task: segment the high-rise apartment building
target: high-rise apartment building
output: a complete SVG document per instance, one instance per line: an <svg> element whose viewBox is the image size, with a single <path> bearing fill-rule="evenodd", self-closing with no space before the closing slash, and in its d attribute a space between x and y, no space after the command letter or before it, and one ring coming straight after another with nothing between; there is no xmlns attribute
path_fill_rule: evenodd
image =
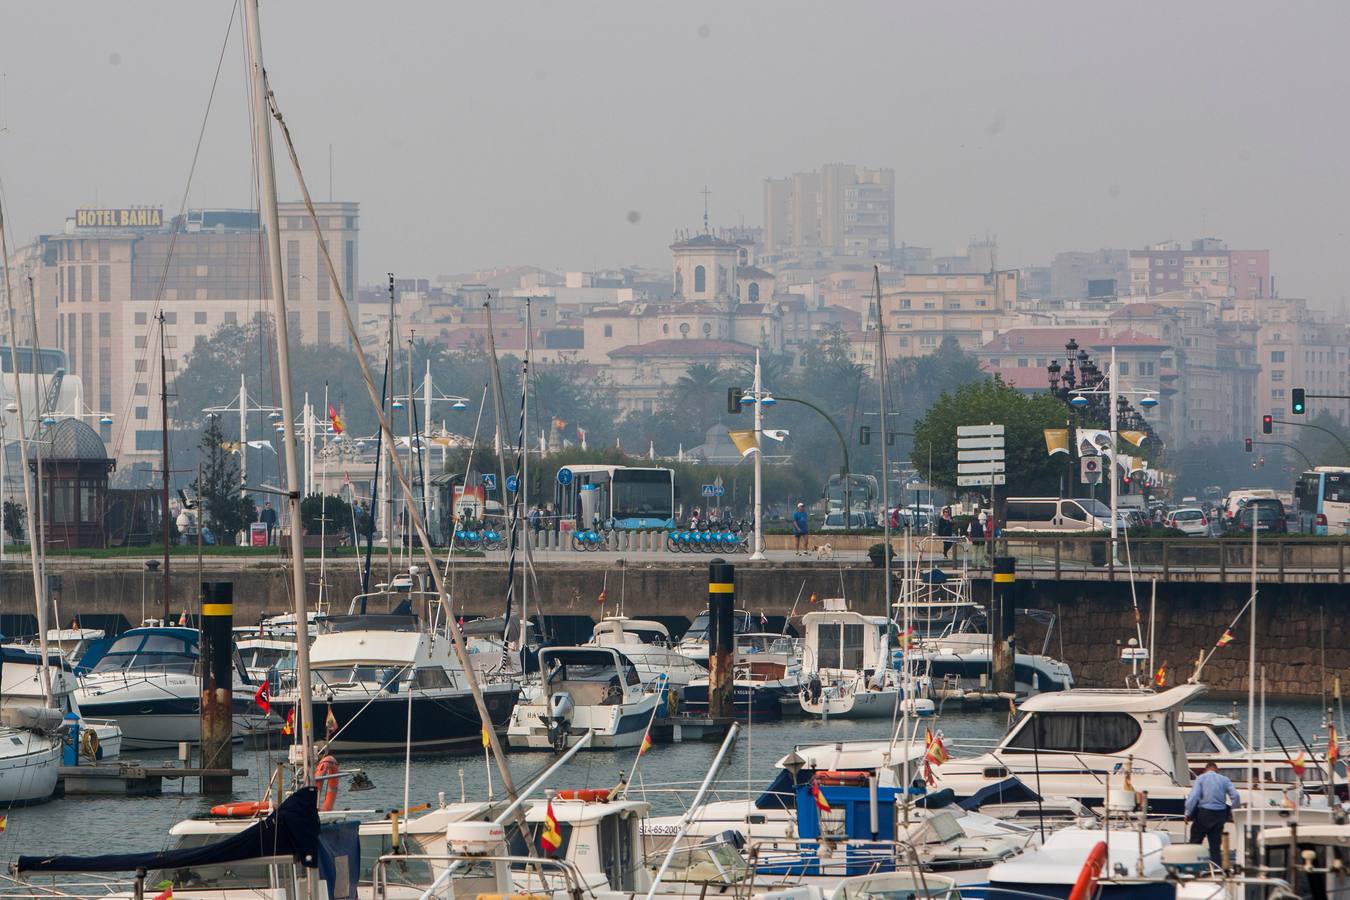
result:
<svg viewBox="0 0 1350 900"><path fill-rule="evenodd" d="M82 379L88 412L96 418L111 416L112 423L98 426L111 455L128 463L159 450L159 351L155 317L164 312L165 363L170 380L182 368L195 342L211 336L220 326L271 314L266 242L255 211L220 209L189 210L181 220L167 221L159 208L81 209L67 221L64 232L40 237L35 245L41 252L27 252L25 278L31 274L42 339L66 351L73 373ZM289 325L294 340L347 347L348 341L316 233L302 204L285 202L280 207L281 237ZM355 317L358 276L358 203L332 202L315 204L343 292Z"/></svg>
<svg viewBox="0 0 1350 900"><path fill-rule="evenodd" d="M833 163L822 166L818 171L797 173L786 178L765 180L764 246L766 254L777 257L836 256L890 257L895 245L895 189L893 169L870 169L854 165Z"/></svg>
<svg viewBox="0 0 1350 900"><path fill-rule="evenodd" d="M1178 241L1162 242L1129 254L1129 294L1146 296L1183 291L1194 295L1241 300L1266 298L1273 295L1268 250L1231 250L1222 242L1212 237L1193 240L1189 249L1184 249Z"/></svg>

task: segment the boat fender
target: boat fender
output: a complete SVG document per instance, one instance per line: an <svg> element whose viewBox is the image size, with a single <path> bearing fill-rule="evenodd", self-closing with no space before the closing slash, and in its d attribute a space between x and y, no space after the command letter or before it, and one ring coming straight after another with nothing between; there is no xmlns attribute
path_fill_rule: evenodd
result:
<svg viewBox="0 0 1350 900"><path fill-rule="evenodd" d="M679 691L672 689L667 689L666 693L667 713L668 717L677 715L681 704L681 697Z"/></svg>
<svg viewBox="0 0 1350 900"><path fill-rule="evenodd" d="M262 814L270 813L271 805L269 801L264 800L260 801L240 801L217 805L211 808L210 815L231 818L247 818Z"/></svg>
<svg viewBox="0 0 1350 900"><path fill-rule="evenodd" d="M823 770L817 772L815 776L817 783L825 785L842 786L862 786L867 784L871 773L863 770Z"/></svg>
<svg viewBox="0 0 1350 900"><path fill-rule="evenodd" d="M579 800L585 802L596 802L603 803L609 801L611 793L611 789L571 789L558 791L556 797L560 800Z"/></svg>
<svg viewBox="0 0 1350 900"><path fill-rule="evenodd" d="M99 759L100 745L98 734L92 730L85 729L80 732L79 740L80 744L80 754L92 760Z"/></svg>
<svg viewBox="0 0 1350 900"><path fill-rule="evenodd" d="M320 795L320 810L325 812L330 811L334 808L338 791L338 781L337 774L339 770L337 759L330 755L325 755L318 763L315 768L314 775Z"/></svg>
<svg viewBox="0 0 1350 900"><path fill-rule="evenodd" d="M1071 891L1067 900L1091 900L1097 892L1098 880L1108 858L1108 847L1104 841L1099 841L1090 851Z"/></svg>

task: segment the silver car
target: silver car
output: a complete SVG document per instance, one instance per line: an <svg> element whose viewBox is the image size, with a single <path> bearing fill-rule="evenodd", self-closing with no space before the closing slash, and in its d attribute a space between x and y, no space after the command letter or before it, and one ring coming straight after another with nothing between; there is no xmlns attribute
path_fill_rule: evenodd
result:
<svg viewBox="0 0 1350 900"><path fill-rule="evenodd" d="M1191 507L1177 509L1171 512L1166 521L1167 526L1192 536L1207 536L1211 533L1209 520L1202 509Z"/></svg>

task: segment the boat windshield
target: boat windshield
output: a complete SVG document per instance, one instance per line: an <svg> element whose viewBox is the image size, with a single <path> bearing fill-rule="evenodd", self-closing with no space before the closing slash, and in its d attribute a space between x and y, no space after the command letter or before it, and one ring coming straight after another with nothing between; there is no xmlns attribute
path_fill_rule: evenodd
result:
<svg viewBox="0 0 1350 900"><path fill-rule="evenodd" d="M315 667L312 671L316 682L328 687L350 687L361 686L373 691L386 690L396 691L398 682L406 677L407 667L398 665L345 664L338 666Z"/></svg>
<svg viewBox="0 0 1350 900"><path fill-rule="evenodd" d="M693 621L684 636L684 640L707 641L710 622L708 612L699 614ZM745 611L737 610L733 618L733 627L735 635L750 632L763 626L758 616L753 616Z"/></svg>
<svg viewBox="0 0 1350 900"><path fill-rule="evenodd" d="M1228 751L1235 752L1239 752L1245 750L1245 740L1242 736L1238 734L1234 726L1230 725L1214 729L1214 733L1218 739Z"/></svg>
<svg viewBox="0 0 1350 900"><path fill-rule="evenodd" d="M196 648L184 639L173 635L153 634L139 634L126 636L117 640L91 670L95 674L144 670L189 673L193 671L197 657Z"/></svg>
<svg viewBox="0 0 1350 900"><path fill-rule="evenodd" d="M288 858L274 858L269 860L251 859L221 864L193 866L169 870L159 870L148 873L145 883L156 887L172 885L172 891L216 891L230 889L268 890L282 888L295 883L295 864ZM179 842L179 848L202 846L219 839L219 835L185 835Z"/></svg>
<svg viewBox="0 0 1350 900"><path fill-rule="evenodd" d="M920 881L907 874L891 873L866 875L855 880L851 879L841 882L833 896L834 900L913 900L917 898L943 898L961 896L948 881L941 881L930 875Z"/></svg>
<svg viewBox="0 0 1350 900"><path fill-rule="evenodd" d="M708 846L700 846L677 850L671 858L664 877L666 881L705 884L736 885L745 880L747 869L744 859L734 847L726 843L719 843ZM648 859L652 869L659 865L664 854Z"/></svg>
<svg viewBox="0 0 1350 900"><path fill-rule="evenodd" d="M245 666L250 670L283 669L293 669L295 665L295 652L294 648L268 647L250 647L246 646L239 648L241 657Z"/></svg>

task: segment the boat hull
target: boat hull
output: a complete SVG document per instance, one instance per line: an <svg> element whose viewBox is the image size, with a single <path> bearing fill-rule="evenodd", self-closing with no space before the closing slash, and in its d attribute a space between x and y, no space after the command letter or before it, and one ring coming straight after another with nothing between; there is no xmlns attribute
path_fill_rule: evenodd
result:
<svg viewBox="0 0 1350 900"><path fill-rule="evenodd" d="M466 689L443 691L414 691L410 704L407 692L380 695L373 699L364 693L354 697L314 698L313 703L317 737L324 737L330 710L337 725L336 736L326 745L331 752L361 755L403 754L409 737L413 752L441 752L480 749L482 739L482 722L471 693ZM494 731L499 731L506 725L519 694L519 689L510 684L489 684L482 688ZM273 699L273 715L286 719L295 703L291 699ZM412 718L410 731L408 718L410 706Z"/></svg>
<svg viewBox="0 0 1350 900"><path fill-rule="evenodd" d="M776 721L782 718L782 700L795 695L797 688L796 682L751 682L737 681L733 687L733 705L735 717L740 721L752 720L757 722ZM708 684L704 681L686 686L682 691L681 706L685 713L695 716L709 715Z"/></svg>
<svg viewBox="0 0 1350 900"><path fill-rule="evenodd" d="M32 732L11 730L9 736L20 743L11 743L10 751L0 755L0 804L21 804L41 802L51 799L57 785L62 752L61 741Z"/></svg>
<svg viewBox="0 0 1350 900"><path fill-rule="evenodd" d="M199 686L194 680L176 679L171 682L156 680L127 681L114 686L81 689L77 696L81 713L89 718L115 721L122 731L120 749L176 749L180 743L199 744L201 735ZM250 695L241 696L237 685L233 705L233 732L236 739L241 739L244 735L268 728L267 717L252 704Z"/></svg>

